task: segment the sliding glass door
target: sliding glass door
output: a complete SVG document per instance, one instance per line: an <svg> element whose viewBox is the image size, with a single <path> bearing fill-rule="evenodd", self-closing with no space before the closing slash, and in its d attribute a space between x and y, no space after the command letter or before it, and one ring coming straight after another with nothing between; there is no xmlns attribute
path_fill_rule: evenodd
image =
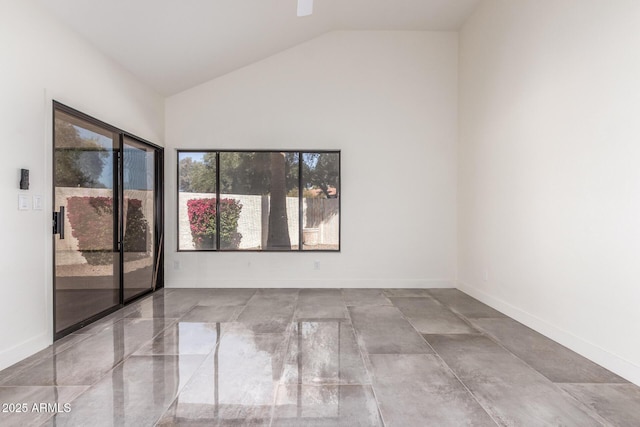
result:
<svg viewBox="0 0 640 427"><path fill-rule="evenodd" d="M119 134L113 130L99 126L57 109L54 113L54 208L59 211L58 218L59 237L55 238L55 328L57 334L96 315L118 306L120 302L118 232L117 180L118 168Z"/></svg>
<svg viewBox="0 0 640 427"><path fill-rule="evenodd" d="M139 140L115 128L55 102L54 107L53 159L54 235L54 313L55 337L59 338L119 308L127 301L149 291L158 284L162 273L159 254L162 221L161 172L162 152L159 148Z"/></svg>
<svg viewBox="0 0 640 427"><path fill-rule="evenodd" d="M125 301L149 290L153 287L157 268L155 249L157 245L155 233L155 202L157 198L156 183L156 176L157 150L145 144L125 136L123 142L123 263L123 284Z"/></svg>

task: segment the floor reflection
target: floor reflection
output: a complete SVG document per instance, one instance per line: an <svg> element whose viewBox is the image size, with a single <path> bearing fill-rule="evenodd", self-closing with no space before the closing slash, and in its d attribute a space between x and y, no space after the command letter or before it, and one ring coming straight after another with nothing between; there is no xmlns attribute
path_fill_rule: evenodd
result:
<svg viewBox="0 0 640 427"><path fill-rule="evenodd" d="M633 409L640 400L640 389L576 354L570 357L581 368L577 370L566 364L568 350L542 336L518 333L526 327L504 317L485 317L490 313L484 305L455 290L394 289L351 292L344 298L350 302L346 317L328 317L341 312L335 291L176 289L154 294L92 325L0 373L0 402L16 401L71 404L71 414L29 414L28 418L0 413L0 425L71 425L78 426L123 425L162 425L369 426L382 425L381 413L387 425L495 425L493 414L524 426L539 418L549 424L577 425L630 424L640 417ZM410 321L437 320L440 334L418 334ZM529 355L515 350L531 348L532 336L548 357L536 366ZM560 390L545 375L570 372L574 382ZM460 320L491 335L460 333ZM496 368L496 353L506 361ZM431 293L441 304L426 301ZM325 307L329 294L334 308ZM457 314L464 309L472 318ZM480 383L475 371L483 373ZM505 376L505 370L518 374ZM544 409L531 413L531 407Z"/></svg>
<svg viewBox="0 0 640 427"><path fill-rule="evenodd" d="M282 334L257 334L240 324L230 323L218 324L222 337L213 352L207 357L194 376L167 412L160 425L185 422L196 420L204 424L217 424L240 423L237 425L258 425L270 422L271 411L282 367L282 358L286 343L286 336Z"/></svg>
<svg viewBox="0 0 640 427"><path fill-rule="evenodd" d="M135 353L137 355L176 355L199 354L206 355L212 352L218 345L220 334L220 324L208 323L186 322L181 321L170 326L162 333L146 344Z"/></svg>
<svg viewBox="0 0 640 427"><path fill-rule="evenodd" d="M175 398L203 360L205 356L193 355L184 356L131 356L113 370L110 374L92 387L72 403L72 410L68 413L57 414L51 421L52 426L124 425L138 426L153 425Z"/></svg>
<svg viewBox="0 0 640 427"><path fill-rule="evenodd" d="M168 322L160 319L122 319L107 327L95 335L81 341L69 349L53 355L33 364L26 370L17 375L0 382L0 385L26 386L33 385L45 386L58 385L92 385L142 345L167 327Z"/></svg>
<svg viewBox="0 0 640 427"><path fill-rule="evenodd" d="M272 425L301 426L307 425L350 426L364 425L369 426L382 425L373 393L370 386L364 384L370 384L351 324L342 319L321 321L299 322L294 324L283 373L283 378L277 394Z"/></svg>
<svg viewBox="0 0 640 427"><path fill-rule="evenodd" d="M298 322L294 324L286 360L283 376L283 383L314 384L366 384L371 383L366 373L362 357L351 325L342 321L322 321L320 322Z"/></svg>
<svg viewBox="0 0 640 427"><path fill-rule="evenodd" d="M300 384L298 385L282 385L279 389L274 410L272 426L298 426L383 426L371 386L353 385L327 385L321 386Z"/></svg>

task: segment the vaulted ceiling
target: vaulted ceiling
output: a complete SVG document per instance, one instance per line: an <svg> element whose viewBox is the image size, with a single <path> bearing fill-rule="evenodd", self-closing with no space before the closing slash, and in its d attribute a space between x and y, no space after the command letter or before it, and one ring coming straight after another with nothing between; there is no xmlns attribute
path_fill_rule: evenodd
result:
<svg viewBox="0 0 640 427"><path fill-rule="evenodd" d="M296 16L296 0L36 0L63 22L161 94L168 96L232 71L333 30L457 30L480 0L315 0L313 15L300 18Z"/></svg>

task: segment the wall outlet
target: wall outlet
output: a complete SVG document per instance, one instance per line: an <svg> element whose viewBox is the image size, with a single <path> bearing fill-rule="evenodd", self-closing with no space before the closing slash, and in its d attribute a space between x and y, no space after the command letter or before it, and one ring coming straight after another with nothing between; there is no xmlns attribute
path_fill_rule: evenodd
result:
<svg viewBox="0 0 640 427"><path fill-rule="evenodd" d="M180 262L181 261L175 260L173 262L173 269L176 270L180 270Z"/></svg>
<svg viewBox="0 0 640 427"><path fill-rule="evenodd" d="M489 271L487 267L486 269L485 267L483 276L484 282L488 282L489 278Z"/></svg>
<svg viewBox="0 0 640 427"><path fill-rule="evenodd" d="M315 262L314 260L314 270L320 270L320 261L316 260Z"/></svg>

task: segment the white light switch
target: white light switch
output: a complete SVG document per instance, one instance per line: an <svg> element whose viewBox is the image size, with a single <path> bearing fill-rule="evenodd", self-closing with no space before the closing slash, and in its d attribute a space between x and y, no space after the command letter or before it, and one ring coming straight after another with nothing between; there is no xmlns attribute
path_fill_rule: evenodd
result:
<svg viewBox="0 0 640 427"><path fill-rule="evenodd" d="M34 195L33 198L33 209L36 210L43 210L43 196L41 195Z"/></svg>
<svg viewBox="0 0 640 427"><path fill-rule="evenodd" d="M24 194L19 194L18 203L19 201L18 208L20 210L28 210L29 208L29 199L28 195Z"/></svg>

